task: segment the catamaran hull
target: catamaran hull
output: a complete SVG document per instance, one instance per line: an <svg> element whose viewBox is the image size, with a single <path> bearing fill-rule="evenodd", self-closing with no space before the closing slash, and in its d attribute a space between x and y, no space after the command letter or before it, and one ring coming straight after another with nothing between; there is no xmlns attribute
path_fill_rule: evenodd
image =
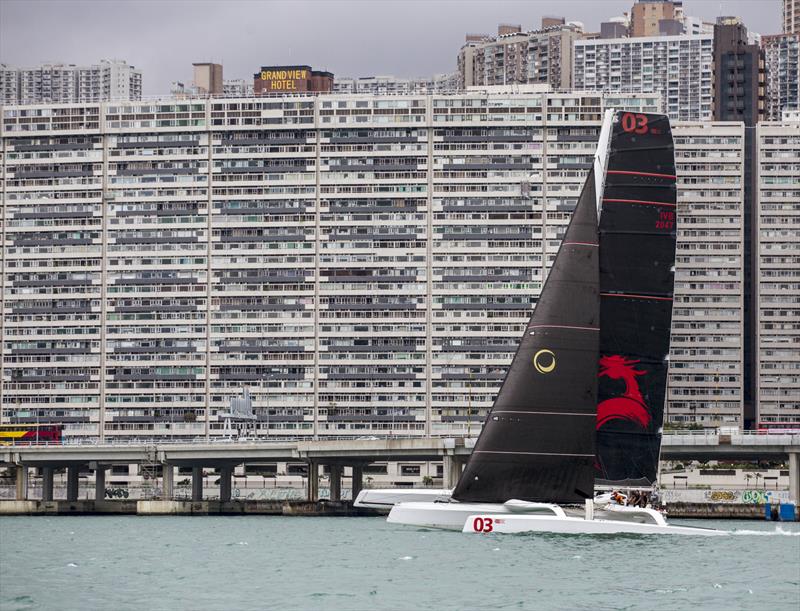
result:
<svg viewBox="0 0 800 611"><path fill-rule="evenodd" d="M453 490L421 489L417 489L365 489L360 492L354 502L355 507L367 508L381 510L388 510L396 504L421 501L436 502L449 501Z"/></svg>
<svg viewBox="0 0 800 611"><path fill-rule="evenodd" d="M539 504L528 511L506 504L413 502L396 504L386 520L390 523L474 533L481 532L517 533L532 532L574 534L613 534L622 533L645 534L670 534L708 536L722 535L727 533L710 529L674 526L668 525L661 516L652 510L636 510L629 508L600 513L603 517L588 519L566 515L561 507L554 505ZM613 516L620 519L606 519Z"/></svg>
<svg viewBox="0 0 800 611"><path fill-rule="evenodd" d="M725 532L711 529L640 523L598 519L586 520L581 518L567 517L563 518L546 516L498 516L474 515L466 518L462 531L466 533L481 533L494 532L508 534L530 533L534 532L564 534L588 534L592 535L605 534L680 535L703 536L716 536L729 534Z"/></svg>
<svg viewBox="0 0 800 611"><path fill-rule="evenodd" d="M469 516L477 514L488 515L507 515L512 513L502 504L445 503L415 502L394 504L386 522L423 527L458 531L462 531L466 520Z"/></svg>

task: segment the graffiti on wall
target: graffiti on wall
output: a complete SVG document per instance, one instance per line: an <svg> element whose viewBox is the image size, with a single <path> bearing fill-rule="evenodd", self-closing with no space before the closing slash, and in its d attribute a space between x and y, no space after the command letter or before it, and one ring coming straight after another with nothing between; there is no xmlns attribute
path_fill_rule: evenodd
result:
<svg viewBox="0 0 800 611"><path fill-rule="evenodd" d="M762 505L768 503L783 503L789 501L789 492L785 490L774 490L752 489L739 490L721 489L713 490L691 489L669 489L661 491L664 502L669 503L681 502L686 503L721 503Z"/></svg>

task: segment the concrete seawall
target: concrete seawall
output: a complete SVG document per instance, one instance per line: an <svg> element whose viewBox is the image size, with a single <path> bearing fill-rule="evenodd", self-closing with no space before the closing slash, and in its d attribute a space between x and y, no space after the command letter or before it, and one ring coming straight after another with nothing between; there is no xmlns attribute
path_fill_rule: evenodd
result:
<svg viewBox="0 0 800 611"><path fill-rule="evenodd" d="M295 516L374 516L380 513L367 509L354 508L350 501L319 501L315 502L301 501L234 501L230 502L212 501L97 501L90 500L68 501L63 500L51 501L30 500L26 501L9 501L0 501L0 516L19 515L138 515L142 516L155 515L179 515L183 516L198 515L272 515Z"/></svg>
<svg viewBox="0 0 800 611"><path fill-rule="evenodd" d="M752 504L714 503L669 503L667 507L667 515L671 518L697 518L720 519L765 519L765 506Z"/></svg>
<svg viewBox="0 0 800 611"><path fill-rule="evenodd" d="M355 508L350 501L325 501L310 502L305 500L241 501L224 502L216 500L201 501L127 500L106 500L102 501L86 500L71 501L63 500L50 501L32 500L23 501L1 500L0 505L0 515L138 515L142 516L161 515L192 516L221 515L327 516L367 516L384 515L389 512ZM667 516L674 518L728 519L765 519L765 506L757 504L709 503L668 503Z"/></svg>

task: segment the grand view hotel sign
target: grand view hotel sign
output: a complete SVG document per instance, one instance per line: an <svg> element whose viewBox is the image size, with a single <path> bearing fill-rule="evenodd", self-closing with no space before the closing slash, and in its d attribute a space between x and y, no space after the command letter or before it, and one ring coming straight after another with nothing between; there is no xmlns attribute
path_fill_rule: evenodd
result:
<svg viewBox="0 0 800 611"><path fill-rule="evenodd" d="M290 65L288 66L262 66L259 72L254 74L254 90L256 94L265 93L319 92L330 92L333 84L333 74L329 72L313 70L309 65Z"/></svg>
<svg viewBox="0 0 800 611"><path fill-rule="evenodd" d="M298 83L301 81L307 81L309 77L309 70L305 68L299 69L267 70L262 70L260 74L260 79L267 82L267 89L277 91L285 91L298 90Z"/></svg>

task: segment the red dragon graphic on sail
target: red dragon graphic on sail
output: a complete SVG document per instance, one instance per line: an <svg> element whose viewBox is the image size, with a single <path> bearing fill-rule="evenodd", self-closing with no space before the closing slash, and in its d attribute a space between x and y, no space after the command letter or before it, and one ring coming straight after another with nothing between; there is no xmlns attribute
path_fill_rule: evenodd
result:
<svg viewBox="0 0 800 611"><path fill-rule="evenodd" d="M623 380L627 386L622 396L607 399L598 405L596 429L599 429L610 421L618 419L625 420L646 430L651 420L651 416L640 391L636 378L647 373L633 368L640 361L625 358L619 355L601 356L599 362L601 369L597 377L606 376L614 380Z"/></svg>

